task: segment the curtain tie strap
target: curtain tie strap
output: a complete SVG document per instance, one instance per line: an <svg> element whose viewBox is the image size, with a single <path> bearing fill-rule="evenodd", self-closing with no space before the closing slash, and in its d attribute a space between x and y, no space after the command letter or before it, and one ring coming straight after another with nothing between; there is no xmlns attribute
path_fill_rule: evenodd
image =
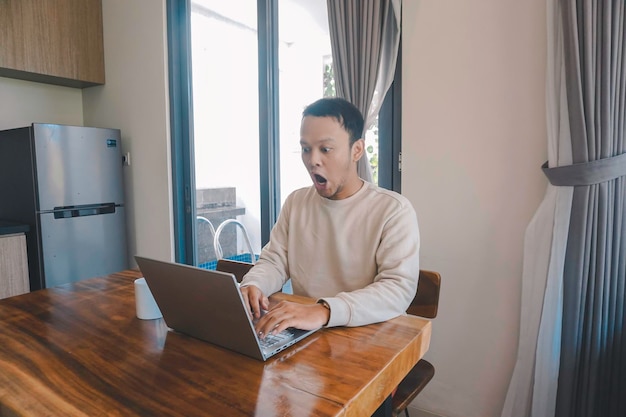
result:
<svg viewBox="0 0 626 417"><path fill-rule="evenodd" d="M626 175L626 153L620 155L588 162L550 168L547 161L542 166L542 170L552 185L559 186L583 186L601 183Z"/></svg>

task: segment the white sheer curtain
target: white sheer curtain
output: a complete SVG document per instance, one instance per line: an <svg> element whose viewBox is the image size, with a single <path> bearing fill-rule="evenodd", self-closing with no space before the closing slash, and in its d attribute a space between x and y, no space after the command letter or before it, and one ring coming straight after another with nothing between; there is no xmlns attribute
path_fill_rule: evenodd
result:
<svg viewBox="0 0 626 417"><path fill-rule="evenodd" d="M502 417L532 417L554 416L558 383L561 341L563 270L574 187L548 185L545 197L526 230L522 284L522 303L519 341L517 359L502 413ZM563 33L560 17L561 12L558 0L547 0L547 23L548 43L546 97L548 132L548 163L550 167L571 165L572 161L572 150L570 137L565 79Z"/></svg>

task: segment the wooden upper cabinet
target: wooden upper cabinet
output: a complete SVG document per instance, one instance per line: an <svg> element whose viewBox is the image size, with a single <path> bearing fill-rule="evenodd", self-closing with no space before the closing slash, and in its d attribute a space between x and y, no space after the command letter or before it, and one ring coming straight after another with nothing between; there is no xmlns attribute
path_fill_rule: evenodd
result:
<svg viewBox="0 0 626 417"><path fill-rule="evenodd" d="M102 0L0 0L0 76L81 88L105 84L102 15Z"/></svg>

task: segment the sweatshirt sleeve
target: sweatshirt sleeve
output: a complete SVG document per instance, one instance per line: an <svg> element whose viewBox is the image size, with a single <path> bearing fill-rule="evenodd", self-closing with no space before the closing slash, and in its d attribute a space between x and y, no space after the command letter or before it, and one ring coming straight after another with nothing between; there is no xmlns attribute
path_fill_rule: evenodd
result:
<svg viewBox="0 0 626 417"><path fill-rule="evenodd" d="M288 220L292 199L288 198L280 212L278 220L271 232L269 242L262 250L258 260L242 280L241 286L253 285L258 287L266 297L274 293L280 291L287 280L289 275L288 266L288 254L287 245L289 229Z"/></svg>
<svg viewBox="0 0 626 417"><path fill-rule="evenodd" d="M411 205L406 201L402 208L386 221L375 256L378 270L373 282L361 289L347 292L342 292L333 297L323 297L330 307L331 313L327 327L342 326L358 326L385 321L404 314L416 294L419 272L419 254L420 242L419 231L416 214Z"/></svg>

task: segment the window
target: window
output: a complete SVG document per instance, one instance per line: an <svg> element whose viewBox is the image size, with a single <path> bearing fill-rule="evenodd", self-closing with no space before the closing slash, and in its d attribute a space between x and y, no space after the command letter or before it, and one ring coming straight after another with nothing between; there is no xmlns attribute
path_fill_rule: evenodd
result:
<svg viewBox="0 0 626 417"><path fill-rule="evenodd" d="M191 0L191 50L192 72L194 170L196 203L194 207L196 220L196 265L208 266L215 261L214 235L220 224L229 219L240 221L251 240L252 252L259 253L261 245L260 220L261 214L259 160L259 124L257 10L256 1ZM220 230L219 243L225 257L233 257L251 251L243 234L243 228L234 223L228 223Z"/></svg>
<svg viewBox="0 0 626 417"><path fill-rule="evenodd" d="M176 260L183 263L207 265L215 260L214 230L227 219L236 219L247 231L255 254L267 240L283 201L291 191L311 184L300 158L299 133L301 114L304 106L323 96L334 95L334 82L325 0L239 0L226 2L221 0L168 0L168 35L170 55L173 172L175 201ZM399 119L394 121L400 101L391 99L393 92L388 95L378 121L366 134L366 144L374 178L383 187L400 190L393 142L399 143ZM226 257L235 257L249 251L241 229L231 224L223 227L219 242Z"/></svg>

